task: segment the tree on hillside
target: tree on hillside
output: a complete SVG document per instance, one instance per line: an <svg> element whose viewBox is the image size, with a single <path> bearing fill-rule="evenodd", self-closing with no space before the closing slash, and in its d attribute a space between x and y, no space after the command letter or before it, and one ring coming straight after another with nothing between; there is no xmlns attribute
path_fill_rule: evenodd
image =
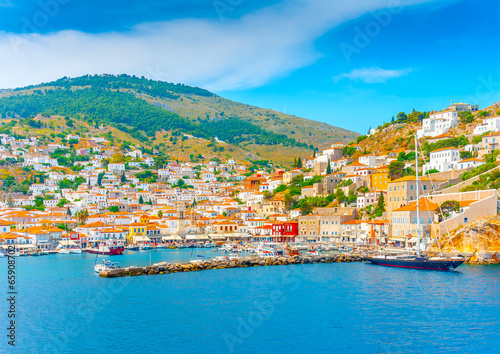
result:
<svg viewBox="0 0 500 354"><path fill-rule="evenodd" d="M381 191L379 197L378 201L377 206L375 209L375 214L378 216L382 216L383 212L385 212L385 200L384 196L382 192Z"/></svg>
<svg viewBox="0 0 500 354"><path fill-rule="evenodd" d="M123 171L121 177L121 182L124 183L125 183L127 179L126 180L125 171Z"/></svg>
<svg viewBox="0 0 500 354"><path fill-rule="evenodd" d="M144 200L142 194L139 199L139 204L144 204Z"/></svg>
<svg viewBox="0 0 500 354"><path fill-rule="evenodd" d="M392 116L391 123L392 124L394 124L395 120L394 116Z"/></svg>
<svg viewBox="0 0 500 354"><path fill-rule="evenodd" d="M471 123L474 119L474 118L473 114L469 111L463 111L458 113L459 119L461 123L466 124Z"/></svg>
<svg viewBox="0 0 500 354"><path fill-rule="evenodd" d="M163 217L163 213L162 210L159 210L157 214L158 217L161 218Z"/></svg>
<svg viewBox="0 0 500 354"><path fill-rule="evenodd" d="M326 171L327 176L328 175L332 173L331 168L331 163L329 158L328 161Z"/></svg>
<svg viewBox="0 0 500 354"><path fill-rule="evenodd" d="M81 225L85 224L89 217L89 214L87 210L85 209L84 209L77 212L76 216L79 223Z"/></svg>
<svg viewBox="0 0 500 354"><path fill-rule="evenodd" d="M420 122L424 119L425 115L425 113L414 110L407 116L407 122L410 123L416 123Z"/></svg>
<svg viewBox="0 0 500 354"><path fill-rule="evenodd" d="M307 215L311 213L312 213L313 209L313 205L308 201L305 202L300 205L301 215Z"/></svg>
<svg viewBox="0 0 500 354"><path fill-rule="evenodd" d="M460 158L463 159L467 159L472 158L472 153L469 151L460 151Z"/></svg>
<svg viewBox="0 0 500 354"><path fill-rule="evenodd" d="M438 213L440 220L444 220L444 218L449 216L452 212L458 212L460 209L460 205L458 201L454 200L448 200L444 202L440 205L440 207Z"/></svg>
<svg viewBox="0 0 500 354"><path fill-rule="evenodd" d="M102 180L105 174L106 173L102 172L98 174L97 184L100 186L102 186Z"/></svg>
<svg viewBox="0 0 500 354"><path fill-rule="evenodd" d="M392 161L389 165L389 177L392 181L393 180L403 177L405 173L405 163L401 161Z"/></svg>
<svg viewBox="0 0 500 354"><path fill-rule="evenodd" d="M396 123L406 123L407 121L407 114L406 116L405 112L399 112L396 117Z"/></svg>
<svg viewBox="0 0 500 354"><path fill-rule="evenodd" d="M302 161L300 156L297 161L297 166L298 168L302 168Z"/></svg>

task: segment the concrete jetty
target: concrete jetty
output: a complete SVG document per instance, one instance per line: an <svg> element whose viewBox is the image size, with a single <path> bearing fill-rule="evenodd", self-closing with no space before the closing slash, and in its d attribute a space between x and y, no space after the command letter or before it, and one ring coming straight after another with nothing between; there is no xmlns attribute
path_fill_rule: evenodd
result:
<svg viewBox="0 0 500 354"><path fill-rule="evenodd" d="M299 264L322 263L357 262L362 260L362 256L345 254L340 254L336 255L323 255L301 256L286 257L282 256L274 257L246 257L230 260L211 260L181 263L171 263L163 262L144 267L130 267L115 269L107 271L101 271L99 274L100 277L108 278L145 275L166 274L180 272L202 271L203 270L217 269L240 268L262 266L273 266Z"/></svg>

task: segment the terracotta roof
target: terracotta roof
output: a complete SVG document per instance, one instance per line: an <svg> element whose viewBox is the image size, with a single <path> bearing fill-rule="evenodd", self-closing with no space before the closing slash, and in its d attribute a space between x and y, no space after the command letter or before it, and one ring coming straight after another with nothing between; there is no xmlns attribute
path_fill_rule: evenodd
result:
<svg viewBox="0 0 500 354"><path fill-rule="evenodd" d="M434 203L433 203L426 198L421 198L419 204L419 210L422 211L434 211L438 209L439 209L439 205ZM416 211L417 209L417 205L416 201L413 202L400 208L393 210L393 212L406 211Z"/></svg>

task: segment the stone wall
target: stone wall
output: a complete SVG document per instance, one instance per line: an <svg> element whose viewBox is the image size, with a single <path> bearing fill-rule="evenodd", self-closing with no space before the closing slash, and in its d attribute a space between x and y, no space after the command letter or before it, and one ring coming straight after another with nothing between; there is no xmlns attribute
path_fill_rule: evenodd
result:
<svg viewBox="0 0 500 354"><path fill-rule="evenodd" d="M500 168L500 166L498 166L484 173L469 179L467 181L461 182L455 185L445 189L440 192L443 193L458 193L463 188L470 185L475 181L479 180L480 176L491 172L496 170Z"/></svg>

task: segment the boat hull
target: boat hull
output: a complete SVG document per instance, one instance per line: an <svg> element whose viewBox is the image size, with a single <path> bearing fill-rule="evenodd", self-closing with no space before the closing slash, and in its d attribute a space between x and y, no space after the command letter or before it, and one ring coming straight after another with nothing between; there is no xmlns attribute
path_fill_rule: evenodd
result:
<svg viewBox="0 0 500 354"><path fill-rule="evenodd" d="M123 254L124 250L124 247L116 247L110 248L106 247L103 251L103 249L91 249L93 248L87 249L87 251L88 253L105 255L119 255Z"/></svg>
<svg viewBox="0 0 500 354"><path fill-rule="evenodd" d="M391 267L406 268L426 270L452 271L462 264L465 260L435 260L437 261L429 260L404 260L392 259L372 258L368 257L363 259L373 264Z"/></svg>

